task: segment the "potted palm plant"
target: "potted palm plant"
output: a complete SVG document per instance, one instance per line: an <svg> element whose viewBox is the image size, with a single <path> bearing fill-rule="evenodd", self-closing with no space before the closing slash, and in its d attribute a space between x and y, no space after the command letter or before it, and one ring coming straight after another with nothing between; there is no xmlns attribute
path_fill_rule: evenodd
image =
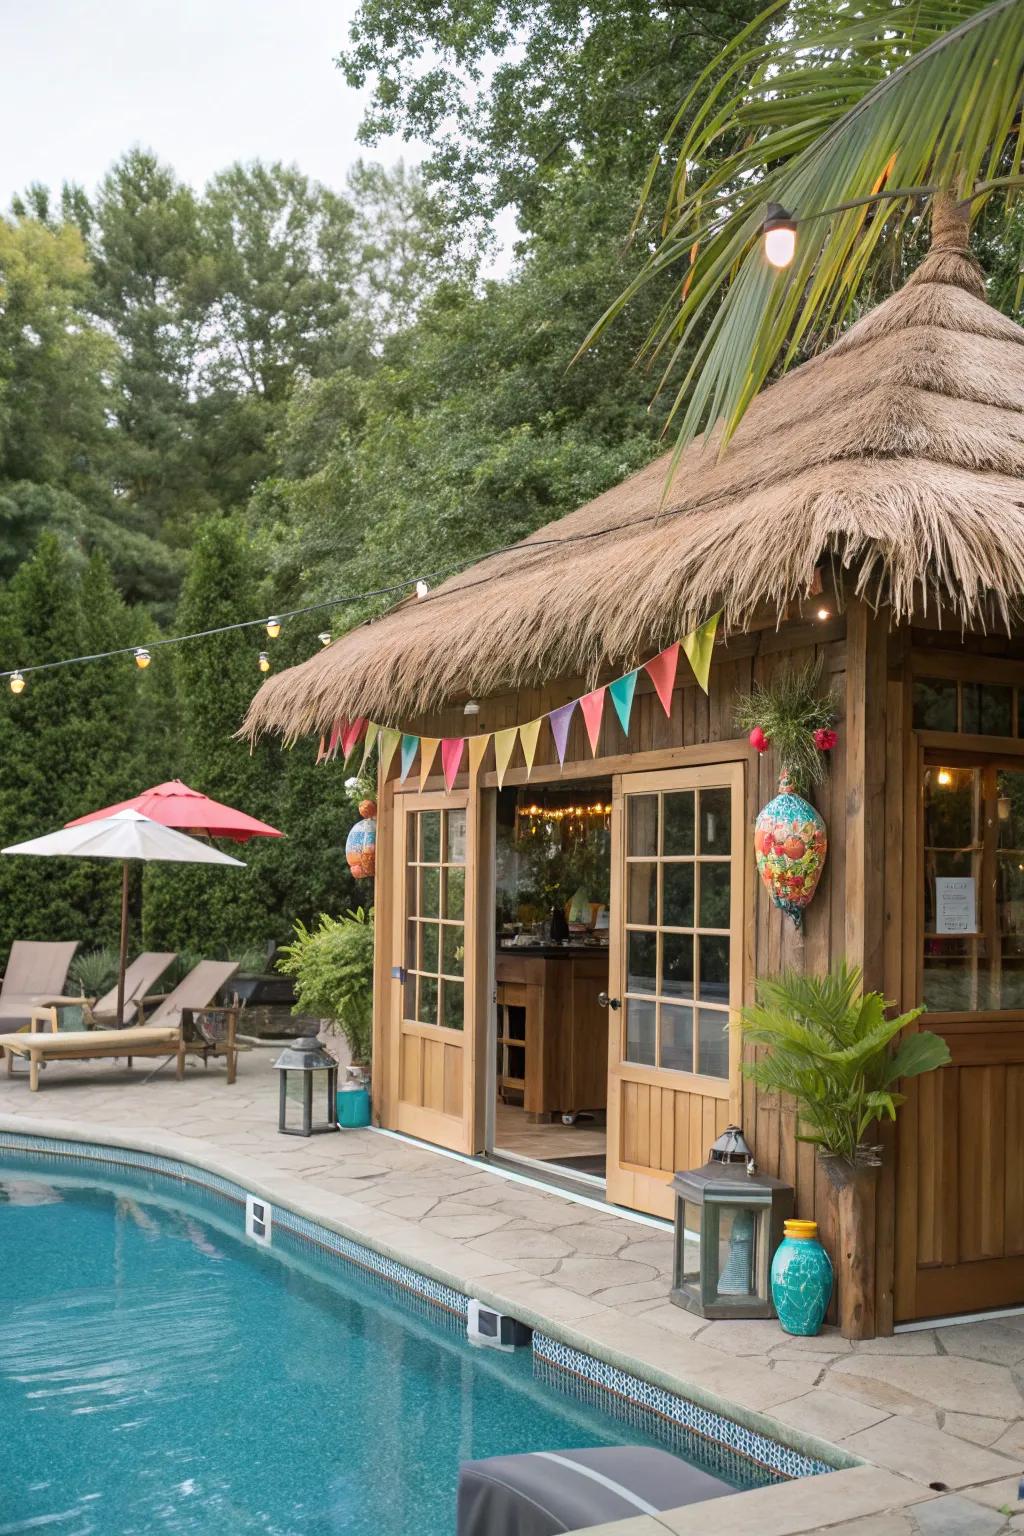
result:
<svg viewBox="0 0 1024 1536"><path fill-rule="evenodd" d="M875 1186L882 1150L872 1134L881 1119L895 1120L898 1106L905 1100L896 1085L950 1062L947 1044L930 1031L918 1030L903 1034L924 1012L920 1008L889 1018L882 994L862 991L862 971L844 964L826 976L787 975L758 982L756 1006L742 1010L740 1024L746 1041L759 1050L744 1063L744 1072L764 1091L790 1095L796 1104L798 1139L816 1144L835 1195L838 1232L837 1264L839 1323L844 1338L862 1338L873 1332Z"/></svg>

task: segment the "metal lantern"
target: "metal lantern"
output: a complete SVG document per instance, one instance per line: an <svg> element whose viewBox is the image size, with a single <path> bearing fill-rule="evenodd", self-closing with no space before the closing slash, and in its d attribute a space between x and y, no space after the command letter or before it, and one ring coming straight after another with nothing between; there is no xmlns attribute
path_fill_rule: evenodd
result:
<svg viewBox="0 0 1024 1536"><path fill-rule="evenodd" d="M284 1134L304 1136L338 1129L336 1098L338 1070L337 1062L315 1037L300 1038L285 1049L272 1066L280 1072L279 1131Z"/></svg>
<svg viewBox="0 0 1024 1536"><path fill-rule="evenodd" d="M739 1127L729 1126L711 1147L705 1166L676 1174L672 1185L676 1198L675 1246L672 1302L710 1319L741 1318L771 1318L774 1314L770 1286L770 1264L782 1236L784 1221L792 1215L794 1188L778 1179L757 1173L751 1151Z"/></svg>

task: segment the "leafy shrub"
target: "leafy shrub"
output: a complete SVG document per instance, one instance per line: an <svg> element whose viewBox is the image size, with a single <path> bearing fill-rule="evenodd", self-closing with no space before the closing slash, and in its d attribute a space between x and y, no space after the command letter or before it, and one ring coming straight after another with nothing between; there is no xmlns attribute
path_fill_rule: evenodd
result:
<svg viewBox="0 0 1024 1536"><path fill-rule="evenodd" d="M295 1012L309 1013L336 1023L345 1036L355 1062L369 1063L372 1045L373 987L373 910L366 911L361 907L339 919L321 913L317 927L308 930L300 920L294 924L294 942L280 949L276 963L279 970L294 978L296 994Z"/></svg>
<svg viewBox="0 0 1024 1536"><path fill-rule="evenodd" d="M87 998L100 998L117 983L119 953L113 946L105 946L87 952L76 954L69 968L68 975L69 993L79 992Z"/></svg>
<svg viewBox="0 0 1024 1536"><path fill-rule="evenodd" d="M744 1064L744 1072L763 1089L792 1095L796 1100L799 1139L817 1144L821 1151L853 1165L879 1161L877 1150L864 1142L872 1124L883 1116L893 1121L905 1097L894 1089L899 1079L917 1076L950 1062L947 1044L933 1033L922 1031L907 1035L896 1045L895 1037L922 1014L919 1008L894 1018L885 1018L885 1000L879 992L861 993L862 972L843 963L833 974L818 977L790 974L757 983L758 1006L742 1010L741 1027L748 1042L767 1048L762 1057Z"/></svg>

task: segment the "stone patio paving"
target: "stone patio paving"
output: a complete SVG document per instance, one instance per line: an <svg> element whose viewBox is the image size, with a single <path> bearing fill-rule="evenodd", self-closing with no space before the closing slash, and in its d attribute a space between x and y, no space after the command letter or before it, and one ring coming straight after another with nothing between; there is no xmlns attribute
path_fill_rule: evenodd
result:
<svg viewBox="0 0 1024 1536"><path fill-rule="evenodd" d="M145 1083L149 1062L129 1073L117 1064L53 1063L45 1070L39 1094L30 1094L25 1078L0 1076L0 1129L102 1140L179 1157L213 1169L588 1351L795 1445L836 1448L849 1470L604 1528L617 1536L757 1531L757 1536L790 1536L817 1530L860 1536L990 1536L1024 1529L1024 1503L1016 1499L1024 1457L1024 1317L972 1323L852 1345L830 1332L806 1341L790 1338L769 1322L707 1323L667 1302L672 1242L668 1232L371 1130L295 1141L276 1133L276 1080L265 1052L243 1056L236 1086L227 1089L222 1068L192 1068L183 1084L166 1071Z"/></svg>

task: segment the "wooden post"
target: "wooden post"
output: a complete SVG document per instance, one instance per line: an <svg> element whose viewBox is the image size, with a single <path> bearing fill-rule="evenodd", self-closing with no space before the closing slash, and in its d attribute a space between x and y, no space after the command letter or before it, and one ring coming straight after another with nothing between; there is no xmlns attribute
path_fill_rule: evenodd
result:
<svg viewBox="0 0 1024 1536"><path fill-rule="evenodd" d="M852 1167L835 1159L826 1159L829 1180L835 1193L838 1222L837 1259L838 1320L842 1337L853 1340L873 1338L876 1330L876 1212L877 1166Z"/></svg>

